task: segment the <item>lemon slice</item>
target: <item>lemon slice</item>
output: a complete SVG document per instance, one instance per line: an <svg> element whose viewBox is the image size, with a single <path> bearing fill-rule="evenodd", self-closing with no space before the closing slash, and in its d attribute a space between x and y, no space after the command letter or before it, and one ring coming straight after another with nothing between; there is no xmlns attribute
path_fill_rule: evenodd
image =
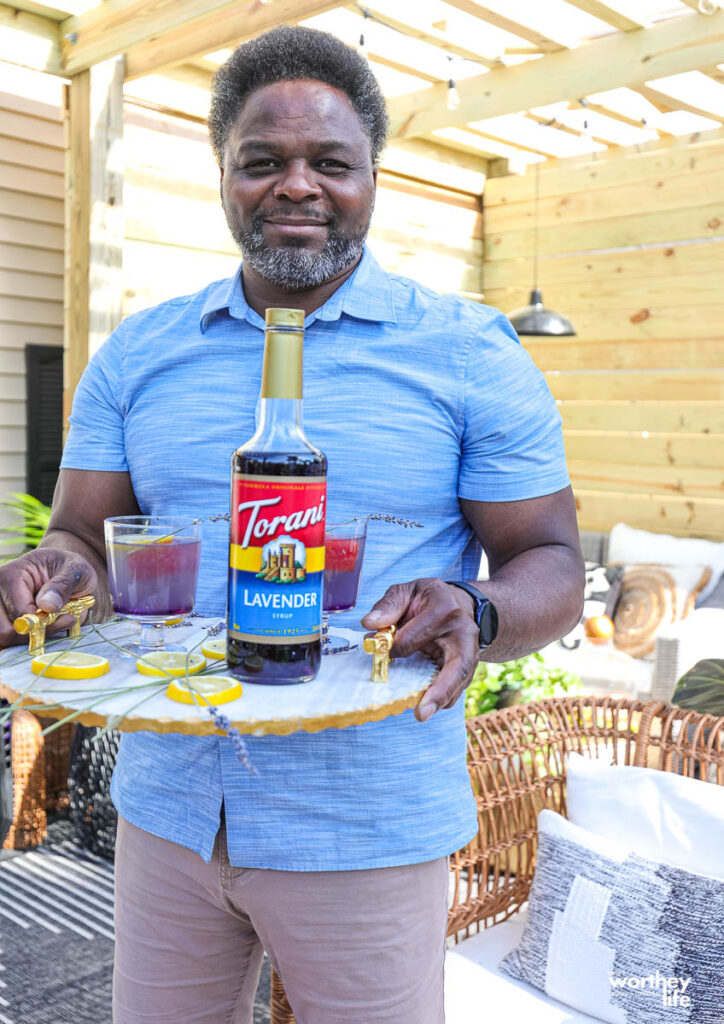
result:
<svg viewBox="0 0 724 1024"><path fill-rule="evenodd" d="M136 661L136 667L139 673L149 676L162 677L167 675L182 676L199 672L206 665L206 658L196 653L187 654L183 652L167 651L157 651L143 656Z"/></svg>
<svg viewBox="0 0 724 1024"><path fill-rule="evenodd" d="M165 621L164 625L169 626L175 625L181 623L184 617L180 616L178 617L170 618Z"/></svg>
<svg viewBox="0 0 724 1024"><path fill-rule="evenodd" d="M59 655L55 653L39 655L32 660L31 671L36 674L42 674L47 678L68 679L77 679L98 677L108 672L110 667L108 660L96 655L68 651Z"/></svg>
<svg viewBox="0 0 724 1024"><path fill-rule="evenodd" d="M217 705L232 701L242 696L242 687L238 680L231 676L204 676L196 679L192 682L193 690L188 689L183 683L170 682L166 692L166 696L178 702L191 705L209 703Z"/></svg>
<svg viewBox="0 0 724 1024"><path fill-rule="evenodd" d="M213 660L226 660L226 637L218 637L209 639L202 644L200 650L205 656Z"/></svg>

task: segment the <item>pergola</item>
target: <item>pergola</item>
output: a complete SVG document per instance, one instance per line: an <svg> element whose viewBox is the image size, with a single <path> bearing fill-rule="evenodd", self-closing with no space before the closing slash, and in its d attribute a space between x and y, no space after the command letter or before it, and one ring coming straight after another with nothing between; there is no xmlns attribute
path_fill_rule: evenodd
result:
<svg viewBox="0 0 724 1024"><path fill-rule="evenodd" d="M121 147L124 91L138 102L200 121L206 113L189 95L206 95L211 76L233 45L280 23L300 22L329 30L352 44L363 46L388 98L394 140L413 157L423 156L429 142L482 159L490 176L521 170L529 163L634 145L666 147L695 132L720 132L724 114L724 12L718 0L428 0L373 0L373 4L304 0L69 0L58 3L20 0L0 6L0 59L68 79L66 108L68 121L65 304L66 393L69 399L88 358L90 338L106 336L120 319L123 160Z"/></svg>

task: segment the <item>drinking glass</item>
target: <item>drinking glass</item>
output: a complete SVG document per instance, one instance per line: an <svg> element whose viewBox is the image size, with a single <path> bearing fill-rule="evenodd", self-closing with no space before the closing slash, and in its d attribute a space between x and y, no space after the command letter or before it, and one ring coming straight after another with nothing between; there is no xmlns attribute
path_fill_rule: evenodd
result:
<svg viewBox="0 0 724 1024"><path fill-rule="evenodd" d="M170 516L139 515L107 518L104 523L109 585L114 610L117 615L141 623L140 640L124 645L129 657L162 650L185 651L183 646L165 643L164 625L169 619L188 614L193 610L199 566L201 541L201 524L186 518Z"/></svg>
<svg viewBox="0 0 724 1024"><path fill-rule="evenodd" d="M322 639L322 654L332 654L351 649L352 645L341 637L329 633L329 615L354 608L356 603L363 560L367 528L367 518L361 518L342 523L325 525L325 558Z"/></svg>

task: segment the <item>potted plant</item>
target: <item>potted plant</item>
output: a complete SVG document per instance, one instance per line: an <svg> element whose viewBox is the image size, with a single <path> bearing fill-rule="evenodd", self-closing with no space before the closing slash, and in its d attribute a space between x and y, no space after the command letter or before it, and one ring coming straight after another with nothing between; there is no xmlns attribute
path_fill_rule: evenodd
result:
<svg viewBox="0 0 724 1024"><path fill-rule="evenodd" d="M581 691L581 682L578 677L562 669L546 665L544 657L538 652L524 657L503 663L480 663L466 693L465 704L466 717L473 717L498 708Z"/></svg>

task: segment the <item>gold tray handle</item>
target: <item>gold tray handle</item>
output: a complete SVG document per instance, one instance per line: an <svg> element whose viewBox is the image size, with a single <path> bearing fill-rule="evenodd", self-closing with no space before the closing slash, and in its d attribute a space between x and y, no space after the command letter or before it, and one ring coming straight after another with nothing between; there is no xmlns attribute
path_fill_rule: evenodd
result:
<svg viewBox="0 0 724 1024"><path fill-rule="evenodd" d="M371 682L389 682L388 671L389 666L395 659L389 656L397 627L393 624L374 633L367 633L363 640L363 650L372 655L373 659L371 677Z"/></svg>
<svg viewBox="0 0 724 1024"><path fill-rule="evenodd" d="M14 629L21 635L29 634L29 654L40 655L45 654L45 629L63 615L69 614L75 616L75 621L69 631L69 637L76 638L81 635L80 617L84 611L94 606L95 598L90 595L70 600L56 612L39 611L35 613L29 613L14 620Z"/></svg>

